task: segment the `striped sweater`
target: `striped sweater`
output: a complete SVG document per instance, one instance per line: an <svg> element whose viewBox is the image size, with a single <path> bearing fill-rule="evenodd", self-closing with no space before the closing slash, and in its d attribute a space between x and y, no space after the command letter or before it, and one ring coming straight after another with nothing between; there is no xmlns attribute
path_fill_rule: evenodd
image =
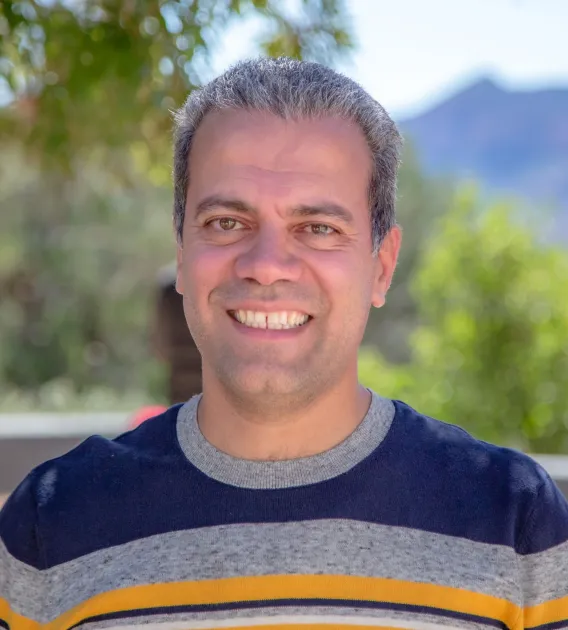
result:
<svg viewBox="0 0 568 630"><path fill-rule="evenodd" d="M92 436L68 454L40 465L16 489L0 513L0 626L14 630L55 629L251 629L259 630L387 628L407 629L568 628L568 504L543 469L526 455L476 440L461 429L426 417L400 401L391 401L373 394L370 410L355 431L335 448L311 457L277 462L241 461L217 450L200 433L196 418L199 395L113 440Z"/></svg>

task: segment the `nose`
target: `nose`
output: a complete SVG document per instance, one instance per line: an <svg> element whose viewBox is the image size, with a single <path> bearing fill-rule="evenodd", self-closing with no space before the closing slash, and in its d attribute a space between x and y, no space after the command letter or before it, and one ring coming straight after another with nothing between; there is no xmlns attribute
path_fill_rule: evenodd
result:
<svg viewBox="0 0 568 630"><path fill-rule="evenodd" d="M250 247L237 258L235 268L237 276L241 279L247 279L255 281L262 285L270 285L279 281L299 281L301 273L301 263L297 256L291 251L292 245L288 234L284 233L282 229L274 226L270 227L266 226L261 229L251 243Z"/></svg>

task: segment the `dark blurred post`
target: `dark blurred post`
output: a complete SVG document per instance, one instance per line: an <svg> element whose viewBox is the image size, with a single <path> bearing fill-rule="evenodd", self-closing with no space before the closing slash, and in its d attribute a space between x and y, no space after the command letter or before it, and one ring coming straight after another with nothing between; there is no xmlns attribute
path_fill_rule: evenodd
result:
<svg viewBox="0 0 568 630"><path fill-rule="evenodd" d="M184 315L182 297L176 290L175 286L176 268L174 264L160 270L158 281L157 308L154 335L155 350L161 360L167 363L169 371L169 403L174 404L186 401L194 395L201 392L202 385L201 368L201 356L189 331Z"/></svg>

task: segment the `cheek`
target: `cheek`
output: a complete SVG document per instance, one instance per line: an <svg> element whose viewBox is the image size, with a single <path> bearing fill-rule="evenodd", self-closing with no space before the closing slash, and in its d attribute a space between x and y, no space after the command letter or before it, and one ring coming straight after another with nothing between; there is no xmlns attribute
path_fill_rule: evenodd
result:
<svg viewBox="0 0 568 630"><path fill-rule="evenodd" d="M213 288L215 288L226 274L227 270L230 266L230 254L222 248L207 248L197 245L192 244L188 249L183 260L184 275L190 285L189 289L194 295L207 296Z"/></svg>
<svg viewBox="0 0 568 630"><path fill-rule="evenodd" d="M373 282L373 273L369 264L357 257L336 254L319 261L320 277L322 283L339 316L343 318L347 314L352 318L357 319L360 313L361 318L366 318L371 305Z"/></svg>

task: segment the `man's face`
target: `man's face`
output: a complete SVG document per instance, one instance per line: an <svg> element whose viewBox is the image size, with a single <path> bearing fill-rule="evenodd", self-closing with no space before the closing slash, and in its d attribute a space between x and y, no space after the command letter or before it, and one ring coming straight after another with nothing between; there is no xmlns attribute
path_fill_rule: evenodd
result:
<svg viewBox="0 0 568 630"><path fill-rule="evenodd" d="M190 184L188 189L182 247L178 248L178 291L184 295L184 307L189 327L202 355L204 384L212 380L237 399L287 406L309 401L330 387L357 378L357 355L371 304L381 306L392 275L400 241L397 228L391 232L377 257L373 257L368 198L371 158L363 135L357 126L336 118L290 122L268 114L230 110L208 114L196 133L189 161Z"/></svg>

